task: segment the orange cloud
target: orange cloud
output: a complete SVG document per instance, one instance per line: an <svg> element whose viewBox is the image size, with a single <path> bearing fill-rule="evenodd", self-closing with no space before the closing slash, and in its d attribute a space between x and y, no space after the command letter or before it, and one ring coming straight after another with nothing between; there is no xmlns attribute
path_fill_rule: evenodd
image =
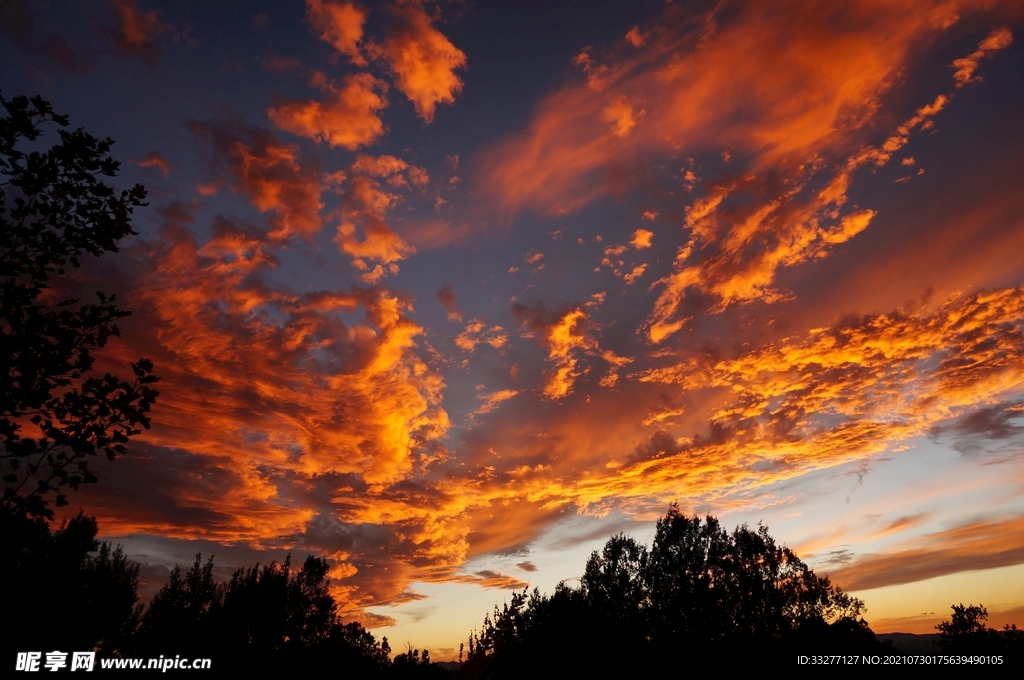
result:
<svg viewBox="0 0 1024 680"><path fill-rule="evenodd" d="M107 36L126 54L139 57L153 67L162 52L156 41L156 37L171 27L160 20L156 11L142 12L136 0L116 0L115 4L119 21L117 28Z"/></svg>
<svg viewBox="0 0 1024 680"><path fill-rule="evenodd" d="M378 282L387 272L394 273L398 271L397 263L416 250L397 234L386 221L387 213L401 201L401 196L390 189L406 189L425 186L429 179L425 171L396 157L387 155L376 157L360 155L351 166L343 197L342 218L335 239L341 251L353 257L352 265L365 273L361 277L368 282Z"/></svg>
<svg viewBox="0 0 1024 680"><path fill-rule="evenodd" d="M374 156L359 155L352 167L353 171L384 179L390 186L395 187L409 188L411 184L421 189L425 187L429 181L429 177L424 169L410 164L399 158L388 155Z"/></svg>
<svg viewBox="0 0 1024 680"><path fill-rule="evenodd" d="M753 203L748 198L753 195L764 195L773 173L760 180L754 175L716 185L705 196L696 198L686 210L686 226L692 237L677 251L675 272L654 283L663 288L647 321L648 339L657 344L680 329L687 320L678 318L678 312L688 289L697 289L718 299L711 311L718 312L731 304L758 300L769 303L787 299L787 293L772 288L778 270L828 255L829 251L868 228L877 211L864 208L842 212L854 174L863 167L883 167L908 143L912 131L932 128L933 118L947 106L952 95L940 94L897 128L879 146L865 145L845 159L824 186L810 187L816 171L809 164L798 167L790 176L787 191Z"/></svg>
<svg viewBox="0 0 1024 680"><path fill-rule="evenodd" d="M515 504L517 525L489 527L485 540L474 527L470 548L474 553L517 544L548 521L540 511L557 512L567 508L598 515L615 510L642 517L681 496L696 504L720 508L744 506L753 491L814 471L888 452L904 439L932 432L935 425L1013 397L1024 383L1024 291L1013 287L955 299L930 312L881 315L823 329L745 353L734 359L678 360L663 368L645 370L629 377L679 389L678 398L699 406L707 429L685 438L659 430L623 457L644 419L643 393L627 384L633 399L602 402L579 398L572 402L580 417L529 415L530 401L520 399L510 405L498 432L481 433L480 456L464 457L466 480L476 480L458 492L461 521L478 528L476 507ZM516 312L545 343L565 374L582 373L576 360L583 335L573 308L555 314L536 308ZM667 402L645 421L658 426L682 415L685 409ZM546 380L544 399L567 392L557 372ZM874 532L883 535L908 528L922 518L905 517ZM628 414L638 420L631 428Z"/></svg>
<svg viewBox="0 0 1024 680"><path fill-rule="evenodd" d="M167 161L159 152L154 150L147 153L138 161L135 164L140 167L150 167L157 168L165 178L169 175L170 167Z"/></svg>
<svg viewBox="0 0 1024 680"><path fill-rule="evenodd" d="M471 416L480 415L492 412L503 402L508 400L514 397L522 391L507 389L480 395L477 396L483 403L476 409L472 412Z"/></svg>
<svg viewBox="0 0 1024 680"><path fill-rule="evenodd" d="M612 124L610 130L616 137L626 138L637 125L637 119L643 115L645 111L635 111L634 108L624 96L618 96L613 99L610 104L603 109L601 119Z"/></svg>
<svg viewBox="0 0 1024 680"><path fill-rule="evenodd" d="M465 220L455 221L443 218L435 219L419 219L404 218L396 222L396 227L409 242L421 249L430 249L468 244L479 232L480 228L478 222Z"/></svg>
<svg viewBox="0 0 1024 680"><path fill-rule="evenodd" d="M153 444L188 452L206 462L202 478L180 483L180 503L216 509L215 519L185 526L159 524L160 533L260 543L285 534L325 549L341 565L336 587L351 602L350 616L361 616L359 608L420 598L408 588L412 581L451 580L493 587L519 586L497 574L467 574L459 568L468 556L524 544L568 509L600 514L614 508L641 516L680 496L721 507L743 502L742 494L810 471L877 454L903 439L929 432L935 425L1004 399L1024 382L1024 290L1000 289L952 299L930 311L898 312L846 322L750 350L731 358L663 354L649 359L663 365L638 371L624 388L654 384L709 413L706 431L684 438L661 430L635 445L644 417L659 428L684 414L681 405L667 402L653 410L643 399L595 399L590 419L528 418L529 392L499 390L481 395L480 419L489 418L498 404L507 410L500 429L477 428L482 450L467 452L446 477L423 477L418 472L444 458L437 442L450 425L439 405L442 381L414 352L422 330L405 316L403 304L386 290L357 288L300 295L269 285L265 276L277 262L260 235L220 221L205 245L179 225L168 223L162 243L148 244L143 265L154 272L133 307L144 311L142 322L154 331L168 396L154 428ZM540 398L570 400L587 372L582 360L600 354L613 370L632 360L600 349L588 330L589 317L574 305L556 311L520 306L513 311L545 348L554 369L546 378ZM994 560L1012 559L997 550L998 537L1018 529L1008 525L983 546ZM928 574L942 555L908 562L910 573ZM898 531L918 521L911 516L888 524L881 531ZM121 520L123 530L155 529L158 524L132 525ZM879 562L873 572L889 580L891 567ZM365 310L365 322L342 322L358 310ZM851 571L851 583L869 582Z"/></svg>
<svg viewBox="0 0 1024 680"><path fill-rule="evenodd" d="M878 454L909 437L939 432L953 420L984 434L989 410L1018 395L1024 380L1024 289L1002 288L954 297L928 307L878 314L759 344L711 352L684 341L636 357L598 346L601 315L616 299L601 292L586 303L554 309L517 304L512 310L547 362L541 390L480 389L472 422L453 466L443 440L452 427L441 404L445 385L407 300L381 284L414 249L389 224L409 194L426 192L427 172L393 155L360 155L342 172L327 176L270 132L225 119L192 125L213 147L214 177L209 192L230 186L267 216L268 234L221 217L193 232L185 205L164 206L160 239L138 242L134 254L137 281L126 306L137 310L125 356L152 355L163 379L152 435L132 463L151 473L146 512L100 516L110 530L320 551L334 560L333 582L349 617L384 626L389 620L364 608L417 600L413 581L449 581L501 588L522 588L522 581L494 571L465 571L466 557L525 544L566 513L654 515L679 496L722 509L748 503L746 494L812 471ZM648 319L648 340L661 341L681 327L681 296L696 290L718 309L756 299L783 299L775 283L779 269L823 256L869 226L875 212L848 204L853 173L882 167L949 104L949 94L932 99L886 136L872 138L875 108L892 75L943 22L914 6L850 6L850 24L827 4L801 6L787 22L766 5L743 5L707 24L701 40L679 34L674 22L627 34L623 56L587 57L588 82L562 89L541 106L530 130L495 150L486 185L506 208L556 213L578 208L609 191L604 172L640 152L670 157L705 145L715 158L727 146L735 173L704 185L688 170L690 195L662 213L659 224L682 223L686 241ZM433 28L422 3L404 2L383 50L407 41L424 75L408 92L394 59L396 81L425 120L460 91L465 56ZM364 283L346 289L297 292L275 280L279 250L289 236L311 236L322 228L323 191L336 186L342 191L335 240ZM953 567L1020 559L1008 536L1016 523L976 522L977 548L991 559L973 563L950 547L961 535L934 537L909 545L906 574L877 555L847 567L850 583L899 582L932 574L945 555ZM341 92L365 73L343 81L324 102L293 102L271 110L278 126L332 146L356 149L383 133L336 117ZM376 52L362 38L364 12L353 4L322 1L307 4L315 30L353 61ZM472 318L453 341L466 354L484 345L506 352L509 337L503 327ZM628 285L648 272L624 243L604 248L603 256ZM649 230L637 229L628 242L636 250L656 247ZM921 518L904 517L880 528L879 535L901 531ZM382 104L357 118L365 122L383 110L383 83L370 86ZM453 291L437 293L449 314L458 312ZM444 236L462 227L426 225Z"/></svg>
<svg viewBox="0 0 1024 680"><path fill-rule="evenodd" d="M602 514L613 509L641 516L683 495L696 504L721 508L743 506L750 492L818 470L891 451L903 440L933 432L936 425L1018 396L1024 380L1024 312L1020 288L1009 288L955 298L934 310L873 316L814 331L728 359L663 357L669 365L637 372L630 379L678 390L675 404L669 399L651 413L635 383L625 384L632 398L591 402L580 397L572 403L578 417L531 415L530 400L516 400L500 422L509 424L481 437L479 458L464 458L468 475L479 474L477 484L460 492L470 522L478 503L515 503L520 518L536 509L580 508L585 513ZM574 308L552 313L537 307L514 310L548 349L556 368L546 379L543 398L571 398L570 390L583 376L579 362L589 342ZM675 423L684 413L680 400L695 406L685 423L704 423L704 429L686 438L659 431L623 457L643 426ZM489 531L488 546L512 545L524 539L511 527ZM879 529L877 536L902 530L921 519L908 516ZM486 550L473 541L471 550Z"/></svg>
<svg viewBox="0 0 1024 680"><path fill-rule="evenodd" d="M610 388L615 386L620 378L617 370L633 362L634 358L619 356L610 350L605 350L601 355L604 360L608 363L609 369L605 376L600 380L599 385Z"/></svg>
<svg viewBox="0 0 1024 680"><path fill-rule="evenodd" d="M931 513L921 513L916 515L900 517L889 523L874 535L883 536L900 532L919 525L931 518Z"/></svg>
<svg viewBox="0 0 1024 680"><path fill-rule="evenodd" d="M483 587L496 588L506 590L522 590L529 585L520 579L491 570L481 570L470 574L460 573L455 569L450 567L423 571L418 579L428 582L450 582L478 584Z"/></svg>
<svg viewBox="0 0 1024 680"><path fill-rule="evenodd" d="M600 266L610 268L615 276L623 279L627 287L644 275L649 263L641 263L628 267L623 256L627 251L627 246L622 244L606 246L603 250L603 255ZM651 240L653 232L639 228L633 234L630 243L636 250L640 250L651 247ZM600 271L599 267L593 271ZM586 303L590 306L594 303Z"/></svg>
<svg viewBox="0 0 1024 680"><path fill-rule="evenodd" d="M587 333L588 314L579 306L571 305L558 312L549 312L540 305L529 307L517 303L512 310L522 324L527 326L530 333L537 333L541 342L548 348L548 359L555 364L555 369L546 375L543 390L544 396L549 399L562 399L572 392L575 381L588 369L580 367L576 355L578 351L589 352L598 350L597 342Z"/></svg>
<svg viewBox="0 0 1024 680"><path fill-rule="evenodd" d="M958 70L953 74L958 88L970 82L981 80L973 75L984 57L991 56L992 52L1007 48L1012 42L1012 35L1008 28L1003 27L993 31L979 44L978 49L966 57L954 61L952 65Z"/></svg>
<svg viewBox="0 0 1024 680"><path fill-rule="evenodd" d="M507 344L508 338L502 326L493 326L488 330L483 320L473 319L467 323L464 330L455 338L455 344L464 351L472 353L478 344L483 343L500 350Z"/></svg>
<svg viewBox="0 0 1024 680"><path fill-rule="evenodd" d="M270 238L282 241L293 236L310 237L323 227L319 213L323 206L321 195L323 187L319 169L314 163L300 163L298 146L281 143L272 131L248 126L238 119L223 117L213 121L189 123L192 130L212 144L214 174L226 174L233 180L234 188L245 196L261 212L271 214L268 220Z"/></svg>
<svg viewBox="0 0 1024 680"><path fill-rule="evenodd" d="M639 26L635 26L628 31L625 37L628 42L635 47L638 48L642 47L646 41L643 35L640 33Z"/></svg>
<svg viewBox="0 0 1024 680"><path fill-rule="evenodd" d="M631 272L623 275L623 278L627 286L633 283L643 275L647 267L647 264L641 264L634 267Z"/></svg>
<svg viewBox="0 0 1024 680"><path fill-rule="evenodd" d="M730 5L730 11L694 16L688 8L670 4L664 18L647 30L634 29L621 41L603 50L589 48L577 57L586 81L565 85L539 104L529 126L480 155L481 188L507 216L525 210L564 216L598 199L625 191L637 159L654 167L681 157L721 154L731 166L722 181L705 180L702 195L690 196L689 243L676 253L675 272L656 281L660 293L644 329L650 342L662 342L685 325L682 303L688 293L699 292L710 298L713 311L755 300L771 303L791 296L775 286L779 271L825 256L869 227L876 213L868 206L852 208L846 194L855 169L882 164L918 129L926 129L949 97L945 95L926 106L873 152L871 159L856 156L875 132L884 95L900 83L900 74L960 17L989 6L968 0L954 4L925 0L888 6L866 0L838 7L824 3L805 3L782 12L771 4L748 2ZM681 186L688 191L700 190L691 168ZM986 49L1005 43L999 30L985 41Z"/></svg>
<svg viewBox="0 0 1024 680"><path fill-rule="evenodd" d="M359 46L363 38L363 28L366 18L366 12L349 2L336 2L329 0L306 0L309 19L319 34L320 39L330 44L337 50L348 57L355 65L366 65Z"/></svg>
<svg viewBox="0 0 1024 680"><path fill-rule="evenodd" d="M640 152L662 155L679 148L690 154L703 149L737 148L753 155L758 166L790 157L805 157L840 146L876 108L879 95L919 41L941 29L912 4L880 8L873 3L863 2L843 8L844 19L828 4L803 5L796 13L777 13L762 3L744 3L727 17L706 17L703 38L698 43L681 8L669 7L660 26L639 49L613 49L599 76L590 54L582 62L588 69L588 83L565 87L543 102L528 130L494 149L484 160L486 188L509 209L533 208L553 215L574 210L607 192L607 176L625 154ZM627 115L627 102L641 102L646 114L641 121Z"/></svg>
<svg viewBox="0 0 1024 680"><path fill-rule="evenodd" d="M644 229L637 229L633 234L630 243L635 249L639 250L651 247L651 242L654 235L652 231Z"/></svg>
<svg viewBox="0 0 1024 680"><path fill-rule="evenodd" d="M176 453L165 463L153 462L164 477L155 495L173 498L173 508L103 519L112 533L153 532L167 536L273 546L284 540L314 546L336 560L338 587L355 593L354 604L398 598L406 587L400 559L366 551L360 542L338 534L349 516L387 516L391 505L407 502L388 495L390 487L407 482L444 454L439 442L451 425L440 404L444 382L416 353L422 329L407 317L408 305L386 289L353 287L347 290L295 293L268 280L277 265L274 242L258 231L217 217L204 244L187 226L192 214L180 203L160 210L165 221L160 240L139 244L133 252L140 274L130 297L137 327L131 336L159 363L165 395L146 446ZM466 551L457 533L447 536L436 495L427 490L419 515L395 519L411 543L407 546L397 537L392 547L412 561L433 553L432 565L457 565ZM375 573L373 565L390 566L388 575ZM372 564L353 563L353 554ZM140 349L125 347L127 355Z"/></svg>
<svg viewBox="0 0 1024 680"><path fill-rule="evenodd" d="M395 75L395 84L412 102L419 116L429 123L433 120L437 104L442 103L452 104L464 85L454 71L466 66L466 56L434 27L420 0L399 0L393 8L395 21L379 50L382 56L386 59Z"/></svg>
<svg viewBox="0 0 1024 680"><path fill-rule="evenodd" d="M696 358L636 374L639 380L678 385L686 391L720 389L729 396L710 414L711 440L693 440L691 454L643 464L646 482L653 488L660 468L679 485L692 476L684 471L690 463L702 462L694 468L724 476L705 489L709 494L741 483L739 477L755 485L884 451L892 443L928 432L936 423L1013 395L1024 378L1024 344L1024 308L1017 287L951 299L933 313L878 315L853 324L813 330L804 339L794 339L737 357L707 364ZM775 471L752 477L742 470L759 462Z"/></svg>
<svg viewBox="0 0 1024 680"><path fill-rule="evenodd" d="M388 89L385 83L366 73L348 75L339 87L324 84L331 98L325 102L311 100L290 102L268 110L268 116L279 127L289 132L337 147L354 150L373 143L385 133L385 126L378 113L388 105L383 93Z"/></svg>

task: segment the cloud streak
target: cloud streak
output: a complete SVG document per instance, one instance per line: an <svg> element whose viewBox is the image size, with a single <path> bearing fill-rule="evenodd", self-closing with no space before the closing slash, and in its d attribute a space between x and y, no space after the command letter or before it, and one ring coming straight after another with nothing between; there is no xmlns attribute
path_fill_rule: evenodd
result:
<svg viewBox="0 0 1024 680"><path fill-rule="evenodd" d="M947 530L926 535L901 548L888 553L864 555L851 564L831 573L832 580L848 591L866 590L885 586L909 583L963 571L992 568L1024 563L1024 518L1013 517L970 522Z"/></svg>

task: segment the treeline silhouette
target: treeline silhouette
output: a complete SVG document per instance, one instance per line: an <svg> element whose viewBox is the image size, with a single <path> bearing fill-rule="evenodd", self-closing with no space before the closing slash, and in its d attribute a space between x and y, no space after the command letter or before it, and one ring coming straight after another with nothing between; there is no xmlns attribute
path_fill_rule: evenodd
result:
<svg viewBox="0 0 1024 680"><path fill-rule="evenodd" d="M552 595L516 593L510 601L484 620L481 630L470 636L463 678L510 678L529 673L542 677L612 673L645 674L676 666L689 655L731 666L741 654L838 653L876 653L884 649L861 616L863 603L847 595L823 577L816 576L791 550L777 545L763 525L754 531L743 525L730 534L713 518L687 517L674 503L658 525L651 550L623 535L612 537L601 552L591 554L577 588L560 584ZM538 657L548 660L540 669L533 665Z"/></svg>
<svg viewBox="0 0 1024 680"><path fill-rule="evenodd" d="M712 661L719 667L745 665L755 659L790 661L798 654L900 654L899 650L878 640L862 616L864 604L816 574L787 548L778 546L764 527L725 532L714 517L687 517L674 504L659 522L651 550L622 535L611 537L601 552L592 554L577 587L560 584L552 595L516 591L503 607L494 609L460 652L460 664L434 663L426 650L410 649L394 657L386 636L379 641L358 623L344 623L329 588L327 559L310 555L297 570L289 561L238 568L227 583L215 580L213 559L198 555L188 571L176 567L148 605L138 599L139 566L128 561L121 548L97 540L97 521L80 513L53 531L45 520L0 503L0 530L5 539L0 556L0 583L5 583L5 657L19 651L97 651L100 657L211 657L219 667L251 671L339 670L358 678L458 678L469 680L520 677L555 678L623 673L631 676L653 674L690 656ZM986 627L987 611L983 606L954 605L952 618L938 625L937 653L1005 655L1012 661L1024 653L1024 633L1011 624L1000 631Z"/></svg>
<svg viewBox="0 0 1024 680"><path fill-rule="evenodd" d="M686 516L675 503L658 523L651 550L622 534L610 538L601 552L591 554L577 588L561 583L550 596L524 590L484 619L481 629L471 634L460 677L469 680L523 677L546 678L622 674L632 677L652 675L676 668L688 658L698 658L715 668L745 667L775 660L792 666L797 655L903 655L890 641L879 641L863 617L864 603L817 575L788 548L777 545L763 525L754 530L742 525L728 534L714 517ZM935 653L963 655L1007 655L1009 663L1024 657L1024 632L1009 624L1001 632L984 626L988 611L982 606L953 605L952 619L939 624Z"/></svg>
<svg viewBox="0 0 1024 680"><path fill-rule="evenodd" d="M218 667L249 670L343 669L353 677L408 678L451 677L450 672L432 663L428 652L410 649L392 659L387 637L379 641L358 623L344 623L329 589L328 561L312 555L296 570L289 561L239 568L228 582L219 582L213 577L214 561L198 556L186 572L175 566L166 582L147 606L138 599L139 566L126 560L121 548L97 540L97 521L80 513L53 532L42 518L33 518L6 505L0 505L0 529L5 540L0 557L0 583L5 583L5 615L10 625L2 644L9 651L97 651L101 657L200 657L213 659Z"/></svg>
<svg viewBox="0 0 1024 680"><path fill-rule="evenodd" d="M938 642L944 653L961 655L972 654L992 655L1009 654L1018 659L1024 657L1024 631L1017 628L1016 624L1008 624L1000 631L987 626L988 612L983 605L961 605L952 605L953 612L950 620L942 622L936 626L939 636Z"/></svg>

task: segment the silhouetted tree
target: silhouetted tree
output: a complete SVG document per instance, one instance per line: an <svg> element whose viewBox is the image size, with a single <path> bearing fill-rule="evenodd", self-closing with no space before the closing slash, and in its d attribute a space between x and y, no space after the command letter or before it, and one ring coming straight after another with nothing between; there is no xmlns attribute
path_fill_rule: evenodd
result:
<svg viewBox="0 0 1024 680"><path fill-rule="evenodd" d="M863 603L844 594L825 577L818 577L791 550L777 545L764 525L753 531L744 525L727 534L715 518L687 517L673 504L665 518L659 520L645 578L650 633L655 644L700 646L759 647L815 643L815 648L841 640L848 652L855 644L874 646L874 637L861 617Z"/></svg>
<svg viewBox="0 0 1024 680"><path fill-rule="evenodd" d="M635 615L644 608L647 596L645 580L650 567L646 547L621 534L609 539L601 553L594 552L586 565L580 584L581 594L592 607L609 617L628 625L636 624Z"/></svg>
<svg viewBox="0 0 1024 680"><path fill-rule="evenodd" d="M122 550L96 540L97 521L80 513L53 532L42 518L28 518L8 507L0 507L0 534L3 538L3 549L0 553L0 581L3 585L3 606L6 632L2 639L3 649L15 651L38 650L45 644L49 649L76 650L97 649L106 656L120 651L132 634L140 612L137 595L138 566L129 564Z"/></svg>
<svg viewBox="0 0 1024 680"><path fill-rule="evenodd" d="M0 98L7 115L0 119L0 362L0 472L6 485L0 503L29 515L53 518L48 495L54 491L57 507L68 504L63 490L97 480L88 467L88 459L101 450L110 458L124 451L130 437L149 427L148 412L158 393L149 386L156 381L151 362L143 358L133 365L134 379L130 383L110 374L91 376L95 350L103 347L111 336L120 334L115 322L131 313L117 308L114 297L98 293L98 303L81 305L77 299L63 299L51 288L51 280L78 266L85 252L95 256L117 250L117 241L134 232L131 225L132 211L144 203L146 193L141 184L118 194L99 178L115 176L120 164L108 155L112 140L98 140L82 130L59 130L60 142L44 151L21 148L39 138L45 122L67 127L67 117L56 114L42 98Z"/></svg>
<svg viewBox="0 0 1024 680"><path fill-rule="evenodd" d="M961 605L952 605L953 612L950 620L939 623L936 628L939 632L938 643L944 654L963 655L996 654L1012 653L1018 656L1024 653L1024 631L1018 630L1015 624L1006 625L1001 632L986 625L989 615L985 606Z"/></svg>
<svg viewBox="0 0 1024 680"><path fill-rule="evenodd" d="M430 679L441 680L454 677L451 671L431 661L429 651L425 649L421 651L409 646L405 652L395 656L386 677L396 680Z"/></svg>
<svg viewBox="0 0 1024 680"><path fill-rule="evenodd" d="M153 598L142 617L139 629L133 642L132 655L157 656L161 654L187 654L195 656L208 656L218 643L212 637L221 632L214 625L213 616L223 608L225 586L213 579L213 557L203 563L198 553L192 568L183 576L177 564L172 571L168 581Z"/></svg>
<svg viewBox="0 0 1024 680"><path fill-rule="evenodd" d="M184 577L177 566L143 615L135 642L135 655L149 657L172 654L217 658L220 662L241 669L343 668L359 677L374 677L390 666L390 649L385 638L380 644L357 623L344 624L339 617L336 602L329 592L328 563L322 558L309 556L299 571L292 571L290 557L283 564L255 565L238 569L228 583L217 582L213 575L214 565L212 557L205 561L199 555Z"/></svg>
<svg viewBox="0 0 1024 680"><path fill-rule="evenodd" d="M763 525L754 531L743 526L728 534L713 517L685 516L674 503L658 523L652 550L623 535L614 536L587 561L578 589L560 585L551 597L515 592L511 602L484 619L481 630L470 635L468 658L462 670L463 678L564 677L571 675L646 675L677 666L679 652L720 653L715 662L734 663L745 653L787 653L794 649L845 652L877 651L882 648L861 616L863 604L812 572L791 550L777 545Z"/></svg>

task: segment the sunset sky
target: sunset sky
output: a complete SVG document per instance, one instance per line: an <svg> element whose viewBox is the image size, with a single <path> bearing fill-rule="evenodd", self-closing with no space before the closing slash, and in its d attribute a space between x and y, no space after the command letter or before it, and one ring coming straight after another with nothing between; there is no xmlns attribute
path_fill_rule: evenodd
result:
<svg viewBox="0 0 1024 680"><path fill-rule="evenodd" d="M119 188L144 183L151 203L134 214L138 235L59 284L76 294L113 293L132 314L103 354L102 369L130 375L129 361L148 356L161 377L151 430L133 440L129 454L95 468L101 481L71 497L142 567L142 592L151 595L174 566L214 552L222 579L242 564L324 554L344 613L403 651L407 642L447 661L487 612L517 589L576 583L588 555L618 531L649 543L669 504L718 516L727 527L762 522L812 567L864 601L875 632L931 632L957 602L987 605L991 625L1024 624L1024 5L1017 0L931 0L823 2L350 2L315 0L271 3L7 2L0 18L0 89L5 97L39 94L95 136L114 138Z"/></svg>

